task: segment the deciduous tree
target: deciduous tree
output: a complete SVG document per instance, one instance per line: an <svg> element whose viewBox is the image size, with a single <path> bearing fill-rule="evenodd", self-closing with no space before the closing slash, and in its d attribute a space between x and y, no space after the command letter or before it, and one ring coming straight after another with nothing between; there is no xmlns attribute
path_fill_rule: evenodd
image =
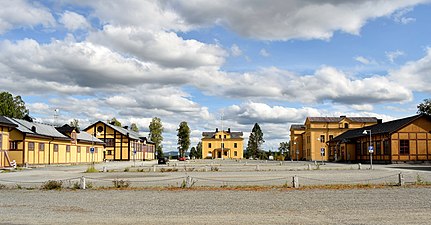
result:
<svg viewBox="0 0 431 225"><path fill-rule="evenodd" d="M417 107L418 111L416 112L421 113L422 113L426 114L431 115L431 99L424 99L422 103L420 103Z"/></svg>
<svg viewBox="0 0 431 225"><path fill-rule="evenodd" d="M178 149L181 157L184 157L185 152L187 151L190 145L190 129L188 126L187 122L183 121L184 122L181 122L178 129L177 128L178 134L177 132L178 142Z"/></svg>
<svg viewBox="0 0 431 225"><path fill-rule="evenodd" d="M150 140L155 143L157 153L158 157L163 157L163 152L161 142L163 141L163 137L162 134L164 130L163 125L160 118L156 117L154 117L150 123L149 128L150 131L149 136L149 140Z"/></svg>
<svg viewBox="0 0 431 225"><path fill-rule="evenodd" d="M135 132L139 132L139 129L137 125L135 124L137 123L132 123L131 126L131 130Z"/></svg>
<svg viewBox="0 0 431 225"><path fill-rule="evenodd" d="M0 95L0 115L9 117L13 118L22 119L25 117L29 117L29 110L25 107L25 103L24 102L19 95L14 97L14 96L8 92L1 92Z"/></svg>

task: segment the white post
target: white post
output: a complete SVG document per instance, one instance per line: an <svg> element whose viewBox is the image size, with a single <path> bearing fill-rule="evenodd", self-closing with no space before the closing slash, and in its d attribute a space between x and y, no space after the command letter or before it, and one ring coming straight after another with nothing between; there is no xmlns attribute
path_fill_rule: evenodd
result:
<svg viewBox="0 0 431 225"><path fill-rule="evenodd" d="M405 182L404 181L403 174L401 173L399 173L398 178L399 176L399 181L398 185L400 186L404 186Z"/></svg>
<svg viewBox="0 0 431 225"><path fill-rule="evenodd" d="M293 177L292 184L293 188L298 188L299 186L299 181L297 176L296 175Z"/></svg>
<svg viewBox="0 0 431 225"><path fill-rule="evenodd" d="M80 188L84 190L86 189L86 183L85 178L83 175L80 179L80 185L81 183Z"/></svg>

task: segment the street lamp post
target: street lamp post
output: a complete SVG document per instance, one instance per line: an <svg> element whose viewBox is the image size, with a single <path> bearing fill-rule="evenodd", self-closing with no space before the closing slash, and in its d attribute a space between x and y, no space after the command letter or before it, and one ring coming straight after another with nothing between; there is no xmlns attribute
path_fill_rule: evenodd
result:
<svg viewBox="0 0 431 225"><path fill-rule="evenodd" d="M369 146L368 150L369 148L370 162L370 167L371 171L373 169L372 160L373 149L372 142L372 134L371 130L364 130L363 133L364 135L369 134Z"/></svg>

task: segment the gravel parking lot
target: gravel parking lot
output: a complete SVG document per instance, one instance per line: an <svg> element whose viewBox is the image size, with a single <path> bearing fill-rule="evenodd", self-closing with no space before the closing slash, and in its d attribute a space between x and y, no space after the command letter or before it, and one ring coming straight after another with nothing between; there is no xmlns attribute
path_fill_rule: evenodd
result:
<svg viewBox="0 0 431 225"><path fill-rule="evenodd" d="M371 189L333 190L292 190L246 191L171 191L167 190L161 191L100 190L54 191L28 190L0 190L0 224L176 224L425 224L431 222L431 188L411 188L393 187L395 188Z"/></svg>

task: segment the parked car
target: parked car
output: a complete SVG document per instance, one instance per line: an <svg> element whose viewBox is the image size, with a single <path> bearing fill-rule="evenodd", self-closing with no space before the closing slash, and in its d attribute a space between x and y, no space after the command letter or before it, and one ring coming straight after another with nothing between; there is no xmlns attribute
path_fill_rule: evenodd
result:
<svg viewBox="0 0 431 225"><path fill-rule="evenodd" d="M160 157L162 158L158 158L158 164L165 164L170 160L166 157Z"/></svg>
<svg viewBox="0 0 431 225"><path fill-rule="evenodd" d="M181 161L186 161L186 157L179 157L178 160Z"/></svg>

